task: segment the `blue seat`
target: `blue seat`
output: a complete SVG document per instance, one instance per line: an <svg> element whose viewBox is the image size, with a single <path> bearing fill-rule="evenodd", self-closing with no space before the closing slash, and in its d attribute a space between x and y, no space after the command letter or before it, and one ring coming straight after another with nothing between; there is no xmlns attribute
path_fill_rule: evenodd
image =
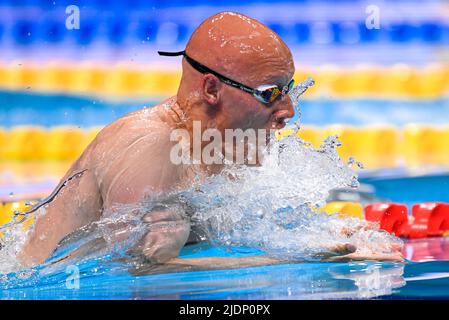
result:
<svg viewBox="0 0 449 320"><path fill-rule="evenodd" d="M147 19L143 19L139 21L136 34L137 38L141 41L154 41L156 37L157 29L157 25L154 21L154 20Z"/></svg>
<svg viewBox="0 0 449 320"><path fill-rule="evenodd" d="M115 44L113 45L118 45L122 44L128 34L128 24L129 26L127 19L123 17L117 18L118 17L111 19L106 22L107 26L107 37L110 43Z"/></svg>
<svg viewBox="0 0 449 320"><path fill-rule="evenodd" d="M12 35L14 39L15 42L20 45L27 45L32 43L35 41L36 37L37 30L36 29L36 25L33 21L29 20L18 20L13 24L12 31Z"/></svg>
<svg viewBox="0 0 449 320"><path fill-rule="evenodd" d="M360 31L360 27L358 24L350 23L332 23L333 41L337 44L353 44L358 43L363 41L362 36Z"/></svg>
<svg viewBox="0 0 449 320"><path fill-rule="evenodd" d="M91 1L90 5L97 10L100 11L104 12L105 10L108 11L111 9L112 9L121 3L122 1L115 0L117 1L109 0L91 0Z"/></svg>
<svg viewBox="0 0 449 320"><path fill-rule="evenodd" d="M310 28L308 24L304 23L299 23L294 26L294 30L296 37L296 42L301 43L306 43L310 41Z"/></svg>
<svg viewBox="0 0 449 320"><path fill-rule="evenodd" d="M339 23L331 23L331 28L333 36L333 40L332 41L337 44L341 44L342 42L342 32L344 32L344 31Z"/></svg>
<svg viewBox="0 0 449 320"><path fill-rule="evenodd" d="M145 9L148 5L150 8L153 3L153 1L151 0L146 0L148 1L142 0L127 0L129 1L124 1L124 7L125 7L127 11L135 11Z"/></svg>
<svg viewBox="0 0 449 320"><path fill-rule="evenodd" d="M442 41L443 40L444 32L444 28L442 25L430 22L426 22L428 23L423 23L420 27L421 38L423 42L430 43L438 43Z"/></svg>
<svg viewBox="0 0 449 320"><path fill-rule="evenodd" d="M365 24L364 22L358 24L360 37L360 42L365 43L370 43L380 41L382 38L383 28L377 29L368 29Z"/></svg>
<svg viewBox="0 0 449 320"><path fill-rule="evenodd" d="M39 34L41 38L45 41L52 43L57 43L61 42L64 38L66 33L65 22L66 21L56 20L43 19L43 23L40 26Z"/></svg>
<svg viewBox="0 0 449 320"><path fill-rule="evenodd" d="M190 35L193 30L190 30L190 29L187 25L183 24L178 24L178 35L177 42L180 43L186 43Z"/></svg>
<svg viewBox="0 0 449 320"><path fill-rule="evenodd" d="M33 4L34 1L30 0L12 0L6 1L8 0L5 1L5 5L15 7L21 7L34 5Z"/></svg>
<svg viewBox="0 0 449 320"><path fill-rule="evenodd" d="M75 37L77 43L81 45L89 45L93 41L96 36L98 31L98 27L97 20L92 18L82 18L81 21L80 25L80 29L76 30L69 30L70 34L72 32Z"/></svg>
<svg viewBox="0 0 449 320"><path fill-rule="evenodd" d="M0 23L0 42L2 41L4 32L4 26L1 20Z"/></svg>
<svg viewBox="0 0 449 320"><path fill-rule="evenodd" d="M33 3L33 4L43 9L49 10L54 9L60 9L61 7L65 7L69 5L69 3L67 3L71 0L36 0L31 2ZM72 3L77 1L71 1Z"/></svg>
<svg viewBox="0 0 449 320"><path fill-rule="evenodd" d="M269 28L278 34L281 38L285 38L288 34L288 30L287 29L284 25L277 23L269 23L268 26Z"/></svg>
<svg viewBox="0 0 449 320"><path fill-rule="evenodd" d="M155 0L129 0L131 1L127 2L129 9L130 7L132 11L133 9L134 8L143 10L147 10L157 6L161 1Z"/></svg>
<svg viewBox="0 0 449 320"><path fill-rule="evenodd" d="M416 39L417 37L417 28L409 24L402 23L400 24L395 24L390 26L389 31L389 36L392 41L401 43L408 42L409 42Z"/></svg>

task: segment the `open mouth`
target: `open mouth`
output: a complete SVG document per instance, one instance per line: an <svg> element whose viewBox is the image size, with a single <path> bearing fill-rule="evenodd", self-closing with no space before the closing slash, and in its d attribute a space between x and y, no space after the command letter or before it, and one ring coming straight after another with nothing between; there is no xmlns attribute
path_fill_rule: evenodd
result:
<svg viewBox="0 0 449 320"><path fill-rule="evenodd" d="M275 116L272 119L271 123L271 127L272 129L276 129L278 130L284 128L290 119L290 118Z"/></svg>
<svg viewBox="0 0 449 320"><path fill-rule="evenodd" d="M278 130L284 128L294 114L293 114L292 110L290 110L284 109L286 110L278 110L272 113L270 121L271 127L271 129L276 129Z"/></svg>

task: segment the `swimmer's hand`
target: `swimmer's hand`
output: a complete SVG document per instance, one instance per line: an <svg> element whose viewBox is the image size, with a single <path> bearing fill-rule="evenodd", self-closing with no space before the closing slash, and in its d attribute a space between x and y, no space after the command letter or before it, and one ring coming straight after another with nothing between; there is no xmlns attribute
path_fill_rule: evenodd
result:
<svg viewBox="0 0 449 320"><path fill-rule="evenodd" d="M326 261L340 262L372 260L377 261L392 261L401 262L405 260L401 252L402 246L400 243L372 243L366 244L368 250L359 250L355 245L347 243L342 243L332 247L329 251L316 255ZM378 224L373 222L365 221L365 223L352 228L345 227L341 231L342 235L348 238L352 237L356 233L360 231L374 230L380 232L386 232L379 229ZM374 253L379 252L381 253Z"/></svg>
<svg viewBox="0 0 449 320"><path fill-rule="evenodd" d="M371 260L372 261L381 261L402 262L405 260L401 252L401 246L396 244L392 245L393 252L389 253L370 253L358 252L356 247L351 244L339 244L332 248L330 251L321 253L315 256L324 260L324 261L335 262L363 261Z"/></svg>
<svg viewBox="0 0 449 320"><path fill-rule="evenodd" d="M328 258L326 261L334 262L338 262L361 261L384 261L397 262L401 262L405 261L403 256L400 252L396 253L384 254L362 254L355 252L353 253L341 256L336 256Z"/></svg>

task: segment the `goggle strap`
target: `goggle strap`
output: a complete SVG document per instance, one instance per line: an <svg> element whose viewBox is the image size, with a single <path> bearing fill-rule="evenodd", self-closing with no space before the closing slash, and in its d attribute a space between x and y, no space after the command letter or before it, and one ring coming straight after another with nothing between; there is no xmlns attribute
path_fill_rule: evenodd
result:
<svg viewBox="0 0 449 320"><path fill-rule="evenodd" d="M230 79L212 70L191 58L186 54L185 50L181 51L175 52L157 51L160 56L182 56L186 57L190 64L195 64L196 69L200 69L202 73L211 73L218 77L222 81L227 84L240 89L253 95L257 97L258 95L263 101L266 100L262 98L263 91L255 89L253 89L238 82ZM289 92L291 88L291 84L294 83L292 79L288 85L284 86L281 91L278 87L278 92L273 99L273 91L268 101L264 101L268 103L273 102L281 93L285 94Z"/></svg>
<svg viewBox="0 0 449 320"><path fill-rule="evenodd" d="M185 50L181 51L175 52L172 52L158 51L158 54L161 56L184 56L185 54Z"/></svg>

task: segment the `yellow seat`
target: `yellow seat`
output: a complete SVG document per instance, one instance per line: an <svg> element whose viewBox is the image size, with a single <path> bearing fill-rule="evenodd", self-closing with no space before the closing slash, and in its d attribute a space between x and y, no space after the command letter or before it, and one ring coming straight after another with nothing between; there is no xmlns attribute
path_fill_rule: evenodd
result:
<svg viewBox="0 0 449 320"><path fill-rule="evenodd" d="M5 88L8 86L9 80L9 72L8 67L7 65L0 62L0 88Z"/></svg>
<svg viewBox="0 0 449 320"><path fill-rule="evenodd" d="M11 89L25 89L101 95L106 94L117 96L136 97L161 97L175 94L181 75L179 71L153 68L139 69L130 64L114 66L106 65L90 62L86 62L74 65L57 63L52 63L42 66L16 61L6 64L0 65L0 87ZM387 97L413 97L432 98L441 96L449 92L449 67L442 65L430 65L423 69L414 68L404 64L398 64L391 67L382 68L362 65L346 70L333 65L326 65L315 68L307 68L303 66L300 71L295 73L294 79L298 82L311 76L315 79L317 84L309 89L305 97L324 96L362 96L371 95Z"/></svg>
<svg viewBox="0 0 449 320"><path fill-rule="evenodd" d="M297 136L304 140L305 141L311 143L316 149L320 146L323 141L323 134L320 130L319 128L312 126L301 126L299 131L297 132Z"/></svg>
<svg viewBox="0 0 449 320"><path fill-rule="evenodd" d="M157 97L170 96L176 94L181 75L179 72L175 72L167 71L166 72L154 70L142 70L141 80L138 92L143 97Z"/></svg>
<svg viewBox="0 0 449 320"><path fill-rule="evenodd" d="M404 64L397 64L392 67L386 68L381 69L382 77L379 82L379 94L385 97L392 97L415 96L416 94L413 90L413 83L416 78L415 74L415 70L408 66Z"/></svg>
<svg viewBox="0 0 449 320"><path fill-rule="evenodd" d="M126 97L130 97L134 96L139 93L139 90L141 74L138 70L134 70L128 67L124 66L117 66L107 71L107 80L105 83L105 93L112 96Z"/></svg>
<svg viewBox="0 0 449 320"><path fill-rule="evenodd" d="M441 137L440 135L439 140L440 143L437 155L437 162L442 165L447 166L449 166L449 126L444 126L440 128Z"/></svg>
<svg viewBox="0 0 449 320"><path fill-rule="evenodd" d="M446 65L443 69L443 91L445 95L449 94L449 65L448 67L446 63Z"/></svg>
<svg viewBox="0 0 449 320"><path fill-rule="evenodd" d="M0 159L1 161L4 157L4 150L6 142L7 133L5 129L0 127Z"/></svg>
<svg viewBox="0 0 449 320"><path fill-rule="evenodd" d="M372 68L364 67L363 66L351 71L342 72L338 78L333 82L332 87L332 91L336 94L343 96L362 96L378 92L379 88L379 79L381 78L381 74L379 71Z"/></svg>
<svg viewBox="0 0 449 320"><path fill-rule="evenodd" d="M411 124L404 127L402 149L406 164L412 168L416 168L427 165L441 165L448 164L447 153L449 150L448 142L449 138L449 132L448 128L420 125L415 125Z"/></svg>
<svg viewBox="0 0 449 320"><path fill-rule="evenodd" d="M74 76L73 69L67 65L57 64L51 64L39 69L39 80L36 86L35 86L38 90L54 92L72 92L74 83Z"/></svg>
<svg viewBox="0 0 449 320"><path fill-rule="evenodd" d="M314 96L330 96L336 94L335 90L335 86L337 82L341 79L343 72L340 67L333 65L323 65L314 70L312 70L309 74L313 77L316 82L316 84L309 89L306 93L307 97ZM306 74L300 79L306 78Z"/></svg>
<svg viewBox="0 0 449 320"><path fill-rule="evenodd" d="M25 65L20 62L13 62L7 66L6 75L5 73L6 81L6 87L10 89L17 90L28 90L35 89L39 82L38 75L39 77L39 72L35 66L31 65Z"/></svg>
<svg viewBox="0 0 449 320"><path fill-rule="evenodd" d="M49 130L48 135L47 142L45 148L45 158L49 160L73 160L79 157L83 151L84 147L84 132L80 129L76 127L70 126L62 126L58 127L55 127Z"/></svg>
<svg viewBox="0 0 449 320"><path fill-rule="evenodd" d="M445 83L449 80L446 76L446 71L444 67L440 65L432 65L416 73L414 80L410 85L412 91L416 93L416 95L422 98L433 98L441 96L444 94L444 89Z"/></svg>
<svg viewBox="0 0 449 320"><path fill-rule="evenodd" d="M357 154L355 155L358 160L363 163L364 167L368 169L388 168L396 166L398 153L400 133L395 127L379 127L373 126L375 127L368 127L360 128L358 137L354 143L357 143Z"/></svg>
<svg viewBox="0 0 449 320"><path fill-rule="evenodd" d="M1 226L10 222L13 220L14 212L18 211L19 212L23 212L31 208L31 204L26 201L13 201L15 202L0 203L0 226ZM23 230L27 230L34 222L34 213L27 217L27 218L22 224ZM0 236L3 236L3 232L0 232ZM18 218L18 222L19 221L24 218ZM33 202L33 204L35 203L37 202Z"/></svg>
<svg viewBox="0 0 449 320"><path fill-rule="evenodd" d="M44 128L32 126L19 126L13 128L7 132L6 139L3 150L3 160L40 160L44 158L45 151L45 147L47 140L47 133Z"/></svg>
<svg viewBox="0 0 449 320"><path fill-rule="evenodd" d="M320 209L321 212L325 212L329 214L338 214L342 218L350 217L354 218L363 219L364 217L364 213L362 205L359 203L339 201L330 202Z"/></svg>
<svg viewBox="0 0 449 320"><path fill-rule="evenodd" d="M101 95L106 92L107 74L106 68L99 66L93 65L89 63L85 63L72 69L73 73L73 81L71 91L75 93L81 94L96 95Z"/></svg>
<svg viewBox="0 0 449 320"><path fill-rule="evenodd" d="M361 141L360 140L360 129L355 127L343 125L332 125L324 128L324 136L327 137L331 135L337 135L343 146L338 147L337 150L339 154L343 161L348 161L349 157L354 157L358 160L360 154L359 150Z"/></svg>

